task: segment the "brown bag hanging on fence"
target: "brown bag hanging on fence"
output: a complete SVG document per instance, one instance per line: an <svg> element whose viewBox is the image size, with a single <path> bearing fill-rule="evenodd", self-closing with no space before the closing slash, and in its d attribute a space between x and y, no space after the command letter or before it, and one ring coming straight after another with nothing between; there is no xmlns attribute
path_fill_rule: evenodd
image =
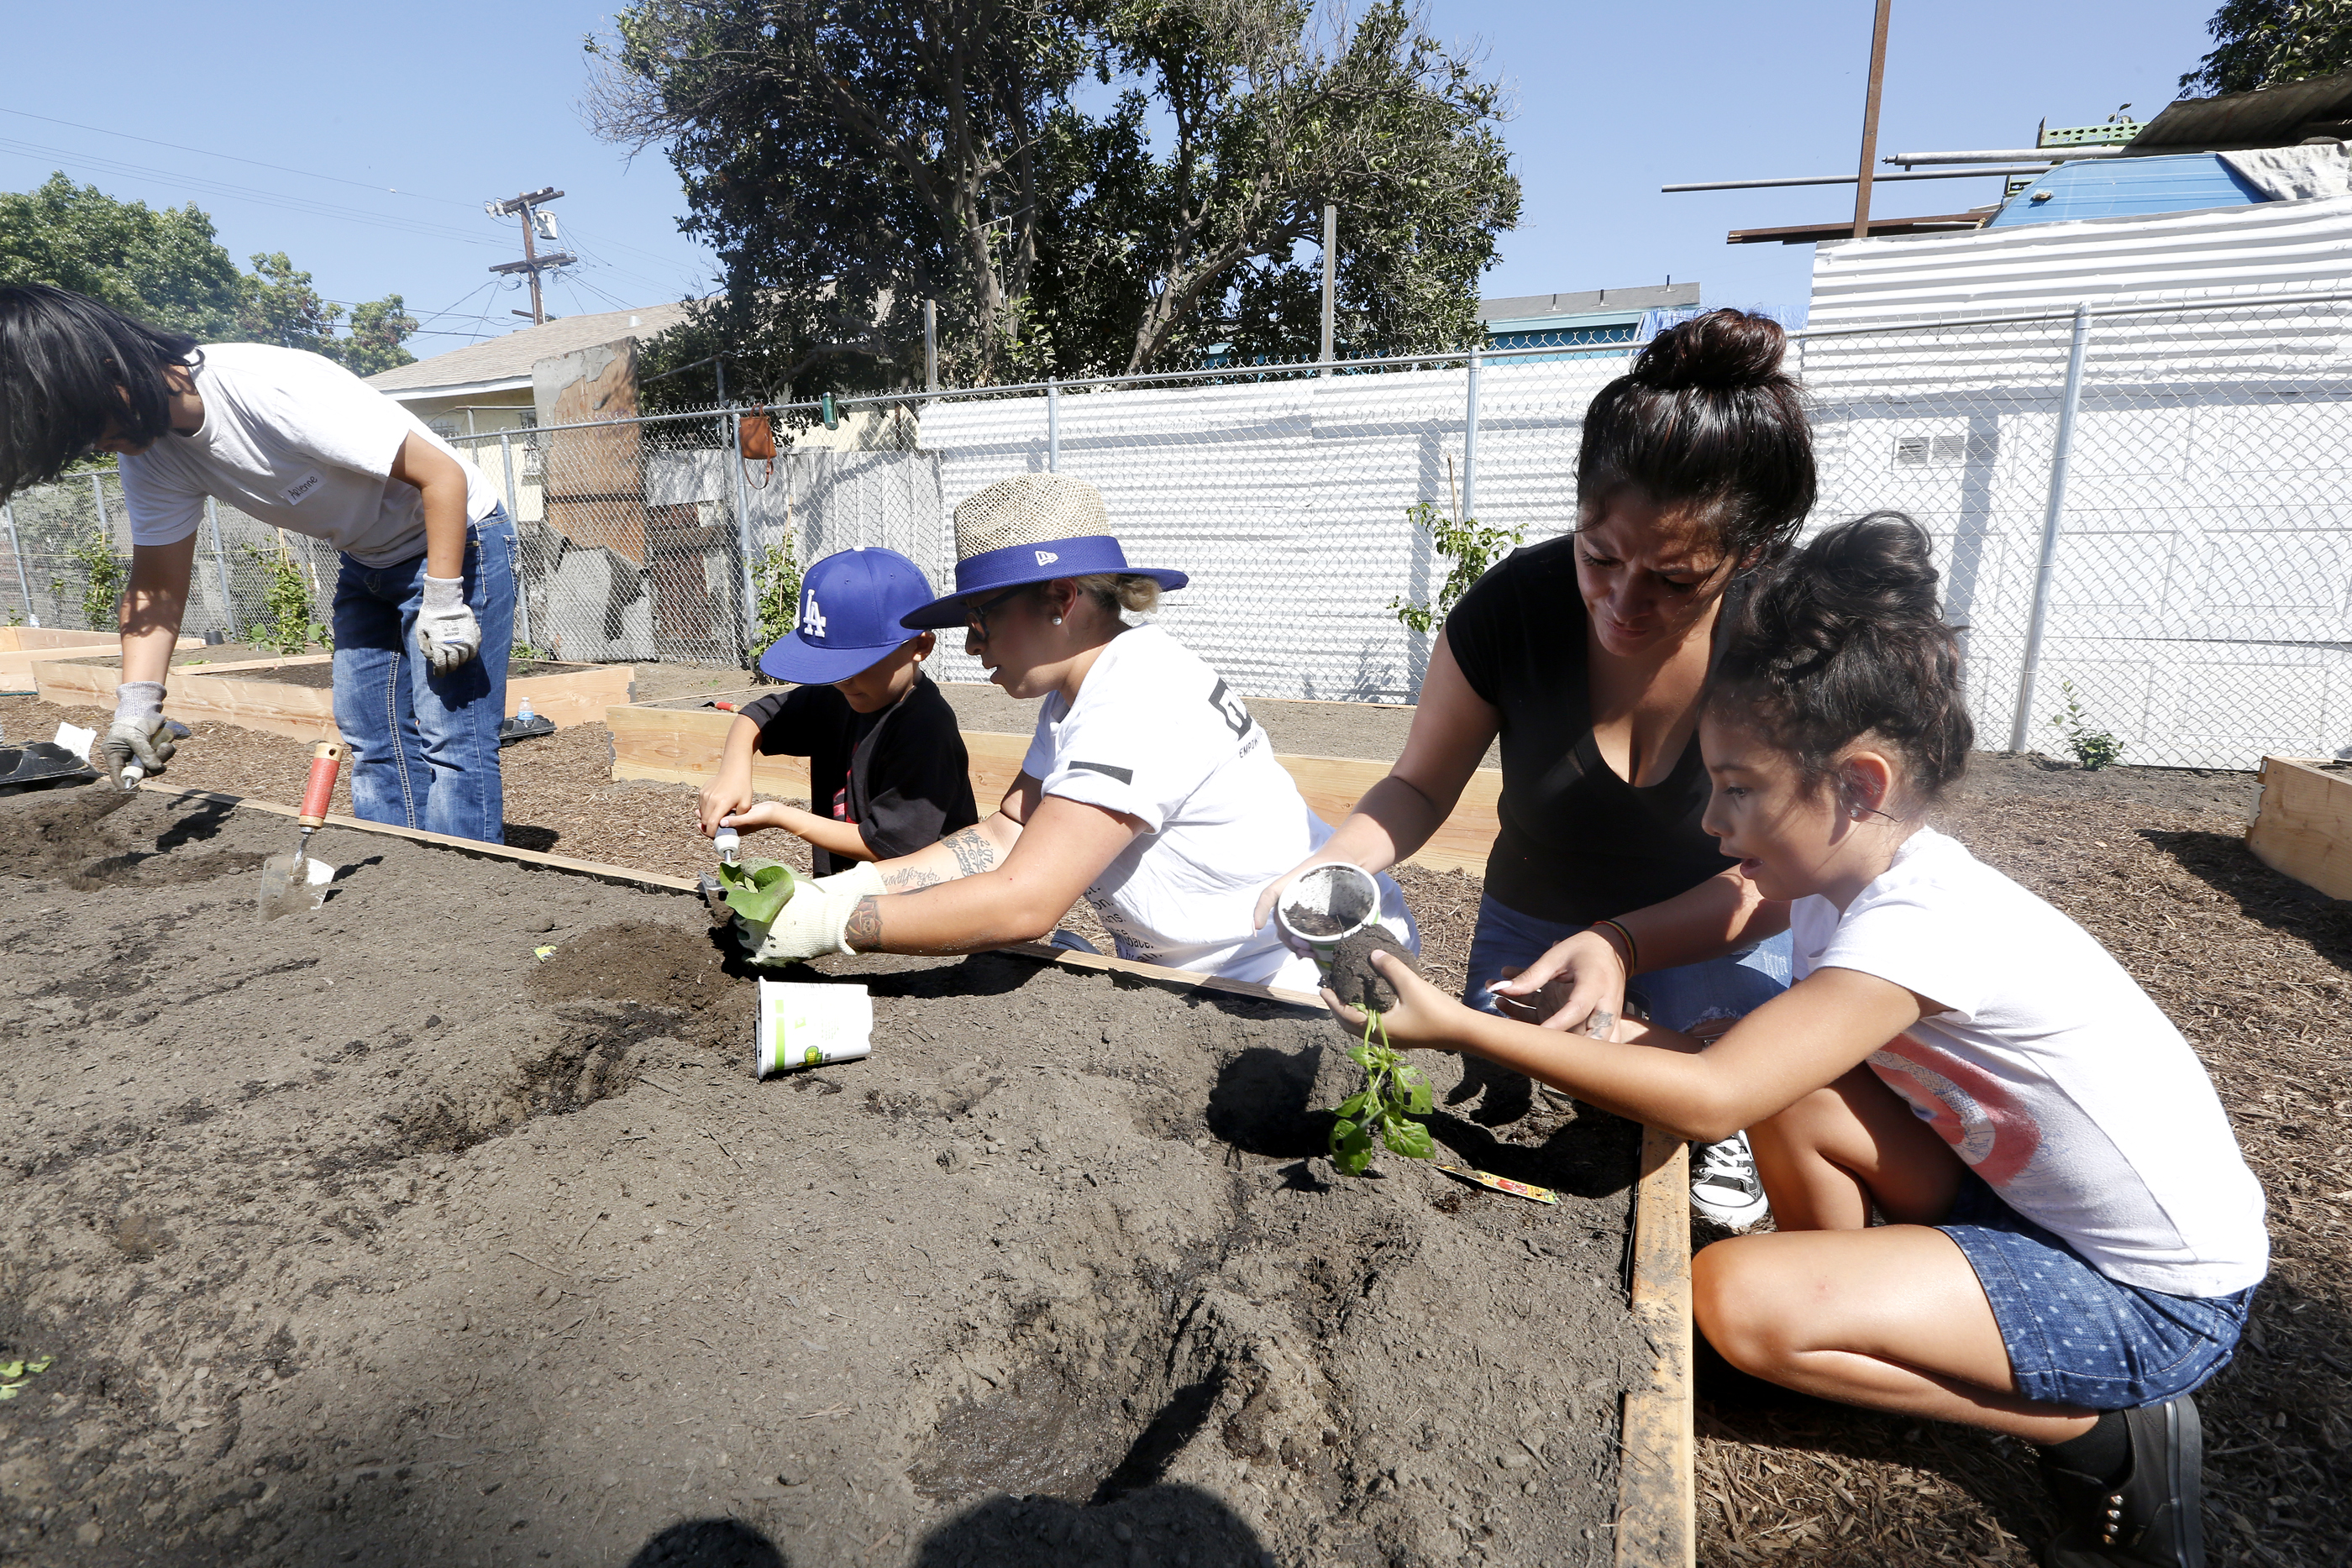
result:
<svg viewBox="0 0 2352 1568"><path fill-rule="evenodd" d="M776 449L772 426L769 416L764 412L740 415L739 421L739 447L740 459L746 462L764 462L768 466L755 484L755 487L763 488L772 476Z"/></svg>

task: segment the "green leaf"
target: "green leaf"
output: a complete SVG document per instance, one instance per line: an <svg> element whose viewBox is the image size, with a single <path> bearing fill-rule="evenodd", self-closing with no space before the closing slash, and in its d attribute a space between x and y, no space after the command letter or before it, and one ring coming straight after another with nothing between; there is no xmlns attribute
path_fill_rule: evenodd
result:
<svg viewBox="0 0 2352 1568"><path fill-rule="evenodd" d="M1433 1141L1426 1126L1417 1122L1394 1122L1385 1125L1383 1141L1391 1151L1402 1156L1419 1159L1433 1158L1434 1149Z"/></svg>
<svg viewBox="0 0 2352 1568"><path fill-rule="evenodd" d="M772 924L785 904L796 894L798 879L789 867L772 864L753 869L721 864L718 869L719 880L727 890L725 901L743 921L761 925Z"/></svg>
<svg viewBox="0 0 2352 1568"><path fill-rule="evenodd" d="M1360 1176L1369 1167L1373 1153L1372 1141L1360 1129L1342 1145L1335 1149L1333 1155L1335 1166L1344 1174L1351 1176Z"/></svg>
<svg viewBox="0 0 2352 1568"><path fill-rule="evenodd" d="M1370 1091L1361 1091L1343 1101L1334 1113L1340 1118L1352 1122L1360 1120L1370 1100Z"/></svg>
<svg viewBox="0 0 2352 1568"><path fill-rule="evenodd" d="M1425 1082L1412 1085L1410 1089L1405 1101L1406 1113L1411 1115L1427 1115L1433 1111L1433 1096L1430 1087Z"/></svg>
<svg viewBox="0 0 2352 1568"><path fill-rule="evenodd" d="M54 1363L55 1357L45 1356L27 1362L26 1368L29 1373L37 1375L45 1371Z"/></svg>
<svg viewBox="0 0 2352 1568"><path fill-rule="evenodd" d="M7 1381L18 1379L24 1375L25 1364L21 1360L16 1362L0 1363L0 1381Z"/></svg>

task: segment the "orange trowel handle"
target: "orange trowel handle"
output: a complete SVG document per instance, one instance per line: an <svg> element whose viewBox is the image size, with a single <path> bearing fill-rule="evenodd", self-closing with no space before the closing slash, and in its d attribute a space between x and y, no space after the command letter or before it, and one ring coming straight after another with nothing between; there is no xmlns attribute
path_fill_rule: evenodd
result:
<svg viewBox="0 0 2352 1568"><path fill-rule="evenodd" d="M331 801L343 754L343 747L337 743L319 742L314 747L312 763L298 821L301 826L314 829L321 826Z"/></svg>

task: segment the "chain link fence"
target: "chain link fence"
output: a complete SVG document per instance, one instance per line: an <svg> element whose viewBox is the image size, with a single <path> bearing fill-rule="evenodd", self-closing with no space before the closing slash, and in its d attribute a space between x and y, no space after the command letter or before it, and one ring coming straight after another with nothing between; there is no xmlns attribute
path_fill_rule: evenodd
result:
<svg viewBox="0 0 2352 1568"><path fill-rule="evenodd" d="M1247 695L1402 703L1417 694L1433 637L1401 622L1398 605L1433 603L1449 570L1416 506L1538 543L1574 526L1573 476L1584 408L1639 346L1565 340L1528 348L1330 365L1229 365L1192 373L689 413L453 438L509 508L520 539L518 641L558 659L744 666L791 617L775 565L874 545L908 554L943 589L954 577L953 507L980 487L1019 473L1055 469L1097 484L1131 561L1192 573L1158 618ZM2245 768L2265 751L2310 756L2352 751L2352 296L2308 295L2236 302L1966 317L1797 333L1792 362L1813 400L1822 486L1815 526L1880 508L1909 512L1935 537L1949 616L1963 626L1979 744L2063 754L2075 737L2108 736L2127 763ZM15 499L0 597L22 621L82 626L95 538L128 553L118 484L87 474ZM268 564L281 549L326 602L335 578L331 553L222 507L205 521L187 629L237 638L263 619ZM983 678L951 636L931 668L943 680Z"/></svg>

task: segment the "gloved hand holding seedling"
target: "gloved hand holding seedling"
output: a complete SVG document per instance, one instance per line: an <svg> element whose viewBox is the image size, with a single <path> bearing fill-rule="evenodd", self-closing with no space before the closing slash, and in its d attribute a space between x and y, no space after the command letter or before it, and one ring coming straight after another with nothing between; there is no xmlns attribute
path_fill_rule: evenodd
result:
<svg viewBox="0 0 2352 1568"><path fill-rule="evenodd" d="M1390 1045L1379 1009L1366 1009L1363 1041L1349 1048L1348 1054L1367 1071L1367 1086L1338 1106L1329 1142L1330 1156L1342 1174L1360 1176L1370 1166L1376 1138L1394 1154L1421 1160L1433 1157L1434 1145L1427 1126L1413 1118L1430 1113L1434 1101L1424 1072L1412 1066Z"/></svg>

